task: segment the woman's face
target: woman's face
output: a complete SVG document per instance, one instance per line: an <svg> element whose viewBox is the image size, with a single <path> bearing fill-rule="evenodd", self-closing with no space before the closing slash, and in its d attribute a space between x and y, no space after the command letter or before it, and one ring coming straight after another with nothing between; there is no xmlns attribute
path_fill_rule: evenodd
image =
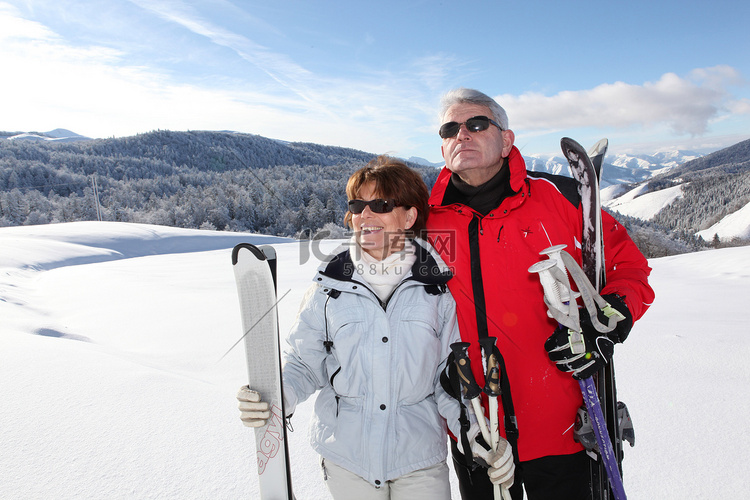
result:
<svg viewBox="0 0 750 500"><path fill-rule="evenodd" d="M381 260L393 253L402 249L404 245L403 233L413 225L416 219L417 212L416 208L397 207L387 213L375 213L367 205L360 214L352 214L352 228L355 233L355 237L362 249L376 259ZM382 197L375 190L375 182L369 182L362 185L356 198L365 201L370 201Z"/></svg>

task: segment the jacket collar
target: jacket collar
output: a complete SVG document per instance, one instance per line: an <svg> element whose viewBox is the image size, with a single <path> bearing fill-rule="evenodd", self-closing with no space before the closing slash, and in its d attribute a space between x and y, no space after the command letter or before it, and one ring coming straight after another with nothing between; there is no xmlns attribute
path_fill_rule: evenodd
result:
<svg viewBox="0 0 750 500"><path fill-rule="evenodd" d="M525 162L522 155L515 145L513 146L507 160L507 165L510 171L510 186L512 191L516 193L524 189L527 176ZM430 206L440 206L444 204L443 200L451 178L452 172L444 167L440 173L433 187L429 202Z"/></svg>
<svg viewBox="0 0 750 500"><path fill-rule="evenodd" d="M451 272L439 256L429 244L423 240L416 238L412 240L417 258L411 269L411 278L426 285L445 285L452 276ZM333 253L330 260L322 263L318 270L319 274L340 281L353 281L354 267L348 247L351 243L347 242L338 247Z"/></svg>

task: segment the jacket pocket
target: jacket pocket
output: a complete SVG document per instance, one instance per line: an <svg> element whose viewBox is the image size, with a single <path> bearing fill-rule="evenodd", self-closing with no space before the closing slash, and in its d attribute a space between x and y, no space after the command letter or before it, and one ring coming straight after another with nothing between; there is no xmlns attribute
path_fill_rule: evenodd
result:
<svg viewBox="0 0 750 500"><path fill-rule="evenodd" d="M369 325L365 322L365 316L362 311L355 308L329 307L327 314L328 339L331 343L331 350L325 359L325 363L330 385L338 395L350 397L356 397L361 396L366 383L363 367L366 363L363 357L367 355L367 329Z"/></svg>
<svg viewBox="0 0 750 500"><path fill-rule="evenodd" d="M438 338L440 329L439 322L439 315L435 308L427 305L408 305L403 307L400 317L401 321L405 322L415 333L423 333L428 334L435 338Z"/></svg>
<svg viewBox="0 0 750 500"><path fill-rule="evenodd" d="M396 379L396 386L400 392L400 402L406 404L416 404L434 392L434 383L437 370L443 359L442 344L440 337L439 318L435 308L424 306L409 306L404 308L399 328L398 349L398 355L399 369L393 374Z"/></svg>

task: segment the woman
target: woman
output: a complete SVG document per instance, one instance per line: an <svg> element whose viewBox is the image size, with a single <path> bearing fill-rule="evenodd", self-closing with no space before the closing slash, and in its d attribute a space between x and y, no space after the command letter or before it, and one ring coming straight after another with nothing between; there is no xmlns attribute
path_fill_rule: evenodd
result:
<svg viewBox="0 0 750 500"><path fill-rule="evenodd" d="M353 239L340 247L319 268L289 337L283 373L286 412L292 414L296 405L319 390L311 428L311 445L320 454L325 481L334 499L451 499L447 464L446 423L455 436L459 434L459 403L445 393L438 379L454 342L459 340L454 301L445 285L452 275L431 245L416 237L423 231L428 213L428 190L421 177L401 162L381 156L351 176L346 187L349 207L345 221L353 231ZM259 397L248 388L243 388L238 396L243 422L249 426L262 425L268 416L258 404Z"/></svg>

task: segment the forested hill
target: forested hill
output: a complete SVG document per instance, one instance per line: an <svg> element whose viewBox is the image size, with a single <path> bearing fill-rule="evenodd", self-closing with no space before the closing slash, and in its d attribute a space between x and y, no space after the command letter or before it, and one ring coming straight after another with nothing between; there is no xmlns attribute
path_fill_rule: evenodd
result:
<svg viewBox="0 0 750 500"><path fill-rule="evenodd" d="M37 135L32 140L14 139L11 134L0 132L0 227L88 220L135 222L178 227L254 232L283 236L330 235L341 238L346 207L345 184L350 174L374 158L375 154L339 147L279 141L255 135L227 132L190 131L186 132L158 131L124 138L88 140L59 140ZM682 195L646 222L632 218L621 218L643 251L651 257L699 249L705 242L694 235L750 203L750 140L673 168L663 174L632 187L643 195L679 185ZM440 169L411 162L410 166L421 171L427 185L432 187Z"/></svg>
<svg viewBox="0 0 750 500"><path fill-rule="evenodd" d="M714 174L719 173L733 173L742 172L750 169L750 139L699 158L687 162L659 177L669 178L673 179L682 176L694 176L699 173L702 174L710 173ZM712 172L706 172L711 170L715 170Z"/></svg>
<svg viewBox="0 0 750 500"><path fill-rule="evenodd" d="M668 229L693 234L708 228L728 215L737 212L750 203L750 139L732 146L688 162L664 174L654 177L648 184L647 193L675 186L681 186L682 195L672 203L657 214L652 221Z"/></svg>
<svg viewBox="0 0 750 500"><path fill-rule="evenodd" d="M91 154L110 157L120 155L136 158L153 158L172 165L194 167L203 171L207 170L220 172L248 168L264 168L280 166L303 165L334 166L350 162L366 162L373 158L373 154L351 149L308 143L285 142L254 135L229 132L185 132L158 131L130 137L90 142Z"/></svg>
<svg viewBox="0 0 750 500"><path fill-rule="evenodd" d="M186 132L157 131L132 137L70 142L0 140L0 227L96 219L157 224L177 227L245 231L288 236L342 224L346 204L345 183L352 172L366 164L376 155L351 149L314 144L282 142L254 135L225 132ZM420 170L430 187L437 176L438 169L410 163L411 167Z"/></svg>

